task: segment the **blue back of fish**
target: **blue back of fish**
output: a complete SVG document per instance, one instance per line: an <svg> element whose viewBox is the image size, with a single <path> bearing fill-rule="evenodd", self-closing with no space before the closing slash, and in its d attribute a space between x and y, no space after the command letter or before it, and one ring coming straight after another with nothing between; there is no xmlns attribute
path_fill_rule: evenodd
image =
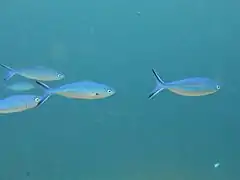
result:
<svg viewBox="0 0 240 180"><path fill-rule="evenodd" d="M6 113L17 112L32 108L33 108L37 106L39 101L40 101L40 97L33 95L15 95L8 97L4 99L0 100L0 113Z"/></svg>
<svg viewBox="0 0 240 180"><path fill-rule="evenodd" d="M87 99L99 99L111 96L111 95L115 94L115 90L112 88L106 85L99 83L91 81L83 81L79 82L76 82L60 86L61 87L49 89L48 92L53 94L57 94L72 98Z"/></svg>
<svg viewBox="0 0 240 180"><path fill-rule="evenodd" d="M60 80L64 78L64 74L61 73L56 71L56 70L39 66L31 68L25 68L17 70L17 73L20 75L30 79L34 79L38 80L47 81Z"/></svg>
<svg viewBox="0 0 240 180"><path fill-rule="evenodd" d="M189 78L177 81L169 82L170 83L165 83L165 86L171 91L178 94L185 95L194 96L198 96L210 94L215 92L220 89L220 87L217 82L208 78L196 77L194 78Z"/></svg>

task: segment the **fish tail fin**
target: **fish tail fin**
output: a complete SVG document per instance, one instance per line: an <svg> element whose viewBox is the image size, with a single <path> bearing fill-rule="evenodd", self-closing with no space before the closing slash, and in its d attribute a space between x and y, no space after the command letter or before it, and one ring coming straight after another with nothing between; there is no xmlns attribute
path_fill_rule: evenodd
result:
<svg viewBox="0 0 240 180"><path fill-rule="evenodd" d="M48 91L51 89L49 86L42 82L38 81L36 81L37 84L43 88Z"/></svg>
<svg viewBox="0 0 240 180"><path fill-rule="evenodd" d="M38 81L36 81L37 84L42 87L45 91L45 93L37 105L38 106L42 105L44 103L50 98L52 94L50 90L52 89L49 87L49 86L42 82Z"/></svg>
<svg viewBox="0 0 240 180"><path fill-rule="evenodd" d="M46 94L52 94L52 90L49 86L42 82L38 81L36 81L37 84L43 88Z"/></svg>
<svg viewBox="0 0 240 180"><path fill-rule="evenodd" d="M151 99L155 97L158 93L162 91L166 88L165 85L164 81L161 79L157 72L153 69L152 68L152 72L155 78L156 82L156 86L154 90L149 94L148 99Z"/></svg>
<svg viewBox="0 0 240 180"><path fill-rule="evenodd" d="M0 66L1 66L7 70L9 72L5 75L4 80L7 81L11 78L16 74L16 71L12 68L6 65L2 64L0 64Z"/></svg>
<svg viewBox="0 0 240 180"><path fill-rule="evenodd" d="M8 71L8 72L4 77L4 81L8 81L10 79L17 73L13 71Z"/></svg>
<svg viewBox="0 0 240 180"><path fill-rule="evenodd" d="M47 93L44 95L43 96L39 102L38 101L37 107L41 105L47 101L50 97L52 94L51 93Z"/></svg>

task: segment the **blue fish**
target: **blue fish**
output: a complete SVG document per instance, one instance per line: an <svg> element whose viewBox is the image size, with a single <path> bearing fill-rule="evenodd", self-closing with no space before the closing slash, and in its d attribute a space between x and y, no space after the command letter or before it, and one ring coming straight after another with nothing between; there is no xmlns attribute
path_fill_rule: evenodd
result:
<svg viewBox="0 0 240 180"><path fill-rule="evenodd" d="M0 100L0 114L4 114L20 112L30 109L35 108L39 106L45 102L49 97L50 96L44 96L44 97L33 95L14 95Z"/></svg>
<svg viewBox="0 0 240 180"><path fill-rule="evenodd" d="M105 98L111 96L115 94L115 90L112 88L104 84L96 83L98 82L88 81L76 82L68 84L63 85L57 88L51 88L47 85L39 81L37 81L35 82L46 90L46 94L49 95L55 94L63 96L68 98L83 99L100 99Z"/></svg>
<svg viewBox="0 0 240 180"><path fill-rule="evenodd" d="M23 81L24 82L19 82L8 85L5 85L7 89L14 91L28 91L35 88L35 87L32 83Z"/></svg>
<svg viewBox="0 0 240 180"><path fill-rule="evenodd" d="M152 71L155 77L156 81L156 86L154 90L150 93L149 98L150 100L160 92L165 89L167 89L176 94L184 96L202 96L212 94L220 90L220 85L216 82L215 81L208 78L200 77L186 78L186 79L170 82L164 82L157 73L153 68Z"/></svg>
<svg viewBox="0 0 240 180"><path fill-rule="evenodd" d="M14 69L6 65L2 64L0 64L2 67L8 70L8 72L4 79L6 81L7 81L12 78L16 74L26 78L29 79L37 80L42 81L49 81L60 80L64 78L65 76L64 74L53 69L48 68L40 66L33 67L27 68L18 69Z"/></svg>

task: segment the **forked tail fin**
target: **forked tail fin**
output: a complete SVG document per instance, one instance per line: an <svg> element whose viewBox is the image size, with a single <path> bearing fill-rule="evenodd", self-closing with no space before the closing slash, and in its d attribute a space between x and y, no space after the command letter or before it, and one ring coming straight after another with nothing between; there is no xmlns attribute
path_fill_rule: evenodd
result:
<svg viewBox="0 0 240 180"><path fill-rule="evenodd" d="M44 103L50 98L52 94L50 90L51 88L47 85L39 81L36 81L37 84L43 88L44 88L45 92L45 93L42 97L38 104L36 105L38 106L42 105Z"/></svg>
<svg viewBox="0 0 240 180"><path fill-rule="evenodd" d="M155 97L158 93L165 89L165 84L164 82L160 77L157 72L153 69L152 68L152 72L155 78L156 82L156 86L154 90L149 94L148 98L151 99Z"/></svg>
<svg viewBox="0 0 240 180"><path fill-rule="evenodd" d="M16 71L12 68L6 65L2 64L0 64L0 66L1 66L7 70L8 71L4 78L5 81L7 81L13 77L16 73Z"/></svg>

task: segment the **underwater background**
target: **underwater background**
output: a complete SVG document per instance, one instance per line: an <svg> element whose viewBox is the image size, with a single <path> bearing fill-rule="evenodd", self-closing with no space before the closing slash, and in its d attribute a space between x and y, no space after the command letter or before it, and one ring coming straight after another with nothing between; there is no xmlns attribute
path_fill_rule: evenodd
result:
<svg viewBox="0 0 240 180"><path fill-rule="evenodd" d="M174 0L164 1L150 0L146 1L108 0L71 0L67 1L47 0L3 0L0 4L0 62L15 68L41 65L59 70L66 74L66 79L46 84L52 87L79 80L92 80L104 83L117 89L115 96L101 100L73 100L54 95L41 107L24 112L0 116L0 180L138 180L239 180L240 143L239 139L240 135L239 95L240 83L239 77L240 57L239 45L240 39L240 1L230 0ZM166 90L150 101L147 97L156 84L150 68L155 68L166 82L194 76L209 77L221 83L221 90L213 95L202 97L186 97L176 95ZM11 94L2 87L1 99ZM40 95L44 92L40 88L31 93ZM214 168L214 163L220 163L219 168ZM16 81L20 77L15 77L10 81ZM6 71L1 69L2 77Z"/></svg>

